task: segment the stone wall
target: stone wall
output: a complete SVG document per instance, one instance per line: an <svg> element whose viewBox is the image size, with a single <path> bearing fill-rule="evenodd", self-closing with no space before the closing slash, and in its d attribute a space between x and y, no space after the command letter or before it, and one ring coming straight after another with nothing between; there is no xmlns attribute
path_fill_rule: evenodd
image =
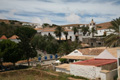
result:
<svg viewBox="0 0 120 80"><path fill-rule="evenodd" d="M70 74L70 71L67 70L62 68L57 68L56 66L56 71L59 72L63 72L69 74Z"/></svg>
<svg viewBox="0 0 120 80"><path fill-rule="evenodd" d="M114 78L117 74L117 69L115 69L109 72L101 72L101 80L114 80Z"/></svg>
<svg viewBox="0 0 120 80"><path fill-rule="evenodd" d="M80 76L85 77L91 79L101 78L100 77L100 75L101 67L90 66L86 66L82 65L71 64L70 67L70 74L72 74L76 76Z"/></svg>

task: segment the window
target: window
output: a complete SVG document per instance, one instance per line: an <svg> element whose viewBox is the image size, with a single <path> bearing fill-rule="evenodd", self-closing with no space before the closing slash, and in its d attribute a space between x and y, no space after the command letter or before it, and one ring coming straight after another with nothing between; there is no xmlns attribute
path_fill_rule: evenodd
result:
<svg viewBox="0 0 120 80"><path fill-rule="evenodd" d="M101 42L99 42L98 45L101 45Z"/></svg>
<svg viewBox="0 0 120 80"><path fill-rule="evenodd" d="M74 53L78 53L78 51L74 51Z"/></svg>

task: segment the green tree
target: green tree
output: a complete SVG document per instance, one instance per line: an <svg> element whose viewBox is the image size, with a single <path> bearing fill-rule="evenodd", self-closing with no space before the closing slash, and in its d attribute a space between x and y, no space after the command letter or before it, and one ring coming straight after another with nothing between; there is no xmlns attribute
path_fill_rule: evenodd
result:
<svg viewBox="0 0 120 80"><path fill-rule="evenodd" d="M87 25L86 28L84 24L81 28L82 33L83 31L83 36L85 36L87 32L91 32L89 31L89 27Z"/></svg>
<svg viewBox="0 0 120 80"><path fill-rule="evenodd" d="M21 55L20 51L21 51L17 44L17 43L14 42L10 40L4 40L0 42L1 47L0 45L1 52L3 53L3 58L5 62L12 62L15 67L15 63L21 59Z"/></svg>
<svg viewBox="0 0 120 80"><path fill-rule="evenodd" d="M59 37L59 41L61 41L62 32L65 30L60 26L57 26L54 32L57 38L58 37Z"/></svg>
<svg viewBox="0 0 120 80"><path fill-rule="evenodd" d="M51 35L52 36L43 35L45 36L39 35L35 35L32 41L32 45L33 45L38 49L42 50L44 52L45 51L49 54L53 54L57 53L58 43L55 38Z"/></svg>
<svg viewBox="0 0 120 80"><path fill-rule="evenodd" d="M78 35L77 35L79 31L78 28L79 27L73 27L72 29L74 33L75 39L76 40L78 40Z"/></svg>
<svg viewBox="0 0 120 80"><path fill-rule="evenodd" d="M27 59L28 65L29 66L30 66L29 59L30 58L35 57L37 54L35 49L34 46L31 45L31 41L34 36L37 32L37 31L32 28L26 27L19 27L16 31L16 35L20 37L19 38L21 42L20 41L19 45L21 48L23 52L24 56L23 57Z"/></svg>
<svg viewBox="0 0 120 80"><path fill-rule="evenodd" d="M3 53L0 47L0 65L2 65Z"/></svg>
<svg viewBox="0 0 120 80"><path fill-rule="evenodd" d="M64 35L65 35L67 41L68 33L67 31L64 31Z"/></svg>
<svg viewBox="0 0 120 80"><path fill-rule="evenodd" d="M43 28L48 27L51 25L47 23L43 23L42 26Z"/></svg>
<svg viewBox="0 0 120 80"><path fill-rule="evenodd" d="M74 35L79 32L79 31L77 27L73 27L72 29L74 33Z"/></svg>
<svg viewBox="0 0 120 80"><path fill-rule="evenodd" d="M60 44L58 51L59 54L60 52L60 55L68 54L73 50L72 47L69 42L64 42ZM68 47L68 45L69 45L69 46Z"/></svg>
<svg viewBox="0 0 120 80"><path fill-rule="evenodd" d="M92 37L94 37L94 34L98 32L97 31L94 27L91 29Z"/></svg>
<svg viewBox="0 0 120 80"><path fill-rule="evenodd" d="M120 17L118 18L117 18L111 21L112 26L111 26L108 28L113 30L115 31L111 34L105 37L105 45L109 47L116 46L120 46L120 37L119 33L120 35L119 31L120 21Z"/></svg>

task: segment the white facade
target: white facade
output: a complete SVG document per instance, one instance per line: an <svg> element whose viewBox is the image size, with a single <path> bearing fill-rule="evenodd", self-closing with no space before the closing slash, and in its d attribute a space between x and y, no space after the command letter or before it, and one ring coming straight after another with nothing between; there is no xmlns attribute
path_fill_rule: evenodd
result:
<svg viewBox="0 0 120 80"><path fill-rule="evenodd" d="M99 78L102 80L114 80L114 78L117 74L117 69L112 70L110 71L102 70L102 67L90 66L86 65L85 67L85 65L81 65L71 64L70 67L70 74L77 76L80 76L85 77L90 79L94 79Z"/></svg>
<svg viewBox="0 0 120 80"><path fill-rule="evenodd" d="M75 36L73 31L68 31L68 35L67 37L69 40L71 36L72 41L75 41ZM41 35L48 35L50 33L53 37L57 38L59 37L55 37L57 36L53 33L55 32L46 32L38 31L41 32ZM79 40L82 41L82 36L78 36ZM61 38L64 38L65 40L65 36L63 32ZM79 35L81 34L83 33L79 33Z"/></svg>
<svg viewBox="0 0 120 80"><path fill-rule="evenodd" d="M79 51L77 49L75 50L66 56L83 56L83 54Z"/></svg>
<svg viewBox="0 0 120 80"><path fill-rule="evenodd" d="M116 58L109 52L107 52L109 51L105 49L105 50L96 57L94 58L97 59L118 59Z"/></svg>
<svg viewBox="0 0 120 80"><path fill-rule="evenodd" d="M70 73L76 76L80 76L85 77L91 79L101 78L100 77L100 75L101 67L89 66L81 65L71 64L70 67Z"/></svg>
<svg viewBox="0 0 120 80"><path fill-rule="evenodd" d="M103 36L106 32L106 36L107 36L114 32L114 30L110 29L100 29L102 30L97 30L97 34L94 35L97 36Z"/></svg>
<svg viewBox="0 0 120 80"><path fill-rule="evenodd" d="M70 74L70 71L63 68L57 68L56 66L56 72L63 72L67 74Z"/></svg>

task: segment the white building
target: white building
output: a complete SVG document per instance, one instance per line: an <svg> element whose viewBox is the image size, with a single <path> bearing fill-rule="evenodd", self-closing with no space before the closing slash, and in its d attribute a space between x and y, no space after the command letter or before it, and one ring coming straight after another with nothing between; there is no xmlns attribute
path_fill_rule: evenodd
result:
<svg viewBox="0 0 120 80"><path fill-rule="evenodd" d="M101 80L115 80L113 79L117 74L117 52L116 50L120 48L120 47L115 47L117 48L105 48L102 52L97 55L94 55L94 58L88 60L75 62L76 63L66 64L64 66L64 64L57 66L56 67L56 71L61 72L63 72L77 76L81 76L91 79L101 78ZM88 51L83 49L84 54L80 51L76 50L70 53L69 56L75 56L73 57L81 56L78 58L83 57L84 59L84 55L87 54ZM94 52L99 52L99 50L97 50L97 48L96 49L96 51L92 50ZM100 48L102 49L104 48L102 47L101 47L99 48L98 49L101 49Z"/></svg>
<svg viewBox="0 0 120 80"><path fill-rule="evenodd" d="M113 55L108 52L108 50L104 50L103 52L93 59L88 60L84 61L76 62L70 65L70 74L72 74L76 76L81 76L91 79L95 79L100 78L102 80L114 80L114 78L117 74L117 58L113 56Z"/></svg>
<svg viewBox="0 0 120 80"><path fill-rule="evenodd" d="M89 48L81 49L77 49L72 52L69 54L62 57L60 58L65 58L71 60L77 60L81 61L85 60L92 59L97 56L103 51L105 50L105 47L101 47L97 48Z"/></svg>
<svg viewBox="0 0 120 80"><path fill-rule="evenodd" d="M110 27L111 23L110 22L98 24L96 26L96 24L93 19L92 19L90 23L88 24L90 25L86 24L76 24L66 25L60 26L63 27L67 32L68 30L68 39L72 39L70 40L75 41L75 37L74 33L72 29L74 27L82 27L84 25L86 25L84 27L89 26L90 32L91 31L93 27L96 31L97 29L97 33L94 34L94 36L103 36L104 34L108 35L114 32L115 31L107 28ZM55 27L53 28L48 27L44 28L40 27L39 28L37 27L34 29L38 31L37 32L42 34L43 35L48 35L50 33L52 35L56 38L57 38L54 33L55 29ZM93 37L91 32L91 34L90 35L88 31L86 35L83 35L83 33L80 28L79 31L76 35L77 35L79 40L82 41L83 41L83 38L92 38ZM65 36L62 32L62 38L64 41L65 37Z"/></svg>

